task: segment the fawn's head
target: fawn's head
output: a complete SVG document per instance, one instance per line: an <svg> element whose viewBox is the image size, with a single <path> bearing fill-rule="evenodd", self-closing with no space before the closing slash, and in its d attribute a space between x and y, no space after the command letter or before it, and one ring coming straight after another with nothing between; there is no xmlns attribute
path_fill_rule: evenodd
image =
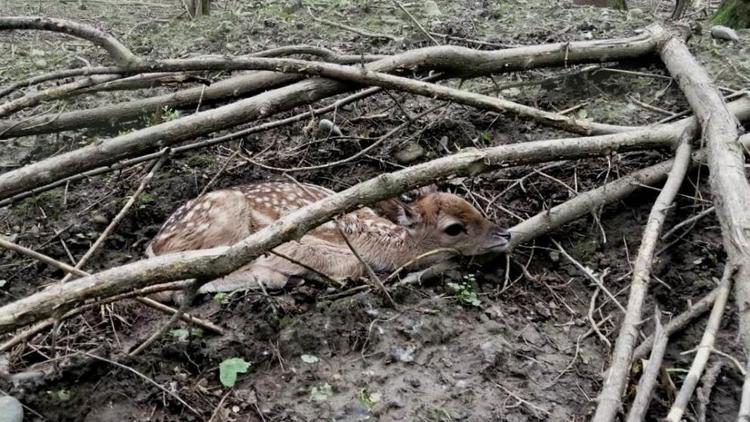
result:
<svg viewBox="0 0 750 422"><path fill-rule="evenodd" d="M471 256L494 252L504 252L509 247L510 233L486 219L479 211L464 199L454 194L437 192L433 186L410 192L412 202L407 204L403 200L393 199L380 204L381 212L388 218L405 228L413 239L426 249L449 248L455 249L463 255Z"/></svg>

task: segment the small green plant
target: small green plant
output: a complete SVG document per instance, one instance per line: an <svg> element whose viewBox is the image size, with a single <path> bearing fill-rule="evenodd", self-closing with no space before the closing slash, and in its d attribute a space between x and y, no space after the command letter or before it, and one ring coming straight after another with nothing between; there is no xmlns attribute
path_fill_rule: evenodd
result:
<svg viewBox="0 0 750 422"><path fill-rule="evenodd" d="M333 391L331 386L327 383L323 383L322 385L318 386L313 386L310 392L310 400L320 402L325 401L333 395Z"/></svg>
<svg viewBox="0 0 750 422"><path fill-rule="evenodd" d="M461 282L458 283L450 282L446 285L452 290L461 303L477 307L481 306L481 302L474 288L476 281L476 276L473 274L465 274Z"/></svg>
<svg viewBox="0 0 750 422"><path fill-rule="evenodd" d="M233 387L236 382L238 372L239 373L246 373L250 366L250 363L241 358L228 358L221 362L219 366L219 375L220 381L224 386L229 388Z"/></svg>
<svg viewBox="0 0 750 422"><path fill-rule="evenodd" d="M356 398L360 404L369 409L372 409L377 403L381 401L382 397L381 393L375 392L370 392L366 389L361 389L357 394Z"/></svg>
<svg viewBox="0 0 750 422"><path fill-rule="evenodd" d="M145 116L144 119L146 124L150 126L170 121L175 120L181 116L180 112L168 106L163 106L152 113Z"/></svg>
<svg viewBox="0 0 750 422"><path fill-rule="evenodd" d="M68 390L63 388L58 390L50 391L48 393L52 398L58 401L63 402L67 401L71 399L71 392Z"/></svg>
<svg viewBox="0 0 750 422"><path fill-rule="evenodd" d="M177 328L179 329L174 329L169 332L171 336L181 341L186 341L191 335L194 337L199 338L203 336L203 330L199 328L194 328L190 330L182 328Z"/></svg>

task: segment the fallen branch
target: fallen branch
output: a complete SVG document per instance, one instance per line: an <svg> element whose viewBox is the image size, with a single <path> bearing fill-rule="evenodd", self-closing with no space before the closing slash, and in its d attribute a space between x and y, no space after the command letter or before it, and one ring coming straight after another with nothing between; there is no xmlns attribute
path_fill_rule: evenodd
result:
<svg viewBox="0 0 750 422"><path fill-rule="evenodd" d="M88 261L127 214L130 209L147 186L155 174L164 163L169 156L169 149L165 149L160 153L161 157L153 165L147 174L143 178L135 191L117 214L94 242L83 256L79 259L74 268L80 270ZM65 283L73 277L73 273L69 272L60 282Z"/></svg>
<svg viewBox="0 0 750 422"><path fill-rule="evenodd" d="M284 119L273 121L241 130L214 138L197 142L172 149L169 155L174 156L199 148L207 147L232 140L249 134L261 132L324 114L334 110L346 104L369 96L381 91L381 88L376 87L364 90L336 101L330 105L295 115ZM65 185L70 182L76 181L128 167L146 161L158 158L161 153L157 152L135 158L122 161L110 166L96 169L74 175L43 186L26 191L0 201L0 207L54 188Z"/></svg>
<svg viewBox="0 0 750 422"><path fill-rule="evenodd" d="M62 33L84 39L93 43L99 46L107 51L114 62L121 66L127 66L138 62L140 60L130 50L113 37L91 26L67 20L42 17L0 17L0 30L42 30Z"/></svg>
<svg viewBox="0 0 750 422"><path fill-rule="evenodd" d="M156 112L164 107L177 108L195 104L200 101L207 103L222 100L240 98L300 80L302 76L291 74L280 74L273 72L253 72L222 80L207 86L198 86L170 93L128 102L113 104L85 110L66 112L45 116L39 116L17 121L0 121L0 139L56 132L91 127L109 126L137 118L147 113Z"/></svg>
<svg viewBox="0 0 750 422"><path fill-rule="evenodd" d="M185 279L213 279L228 274L264 252L292 239L298 238L311 229L329 220L337 214L350 211L363 204L368 204L391 197L415 187L429 184L446 177L470 176L503 166L535 163L547 160L579 158L635 148L667 146L662 134L657 134L656 139L648 139L653 131L643 135L648 138L633 137L632 132L605 136L522 143L454 154L395 172L381 175L293 212L232 246L164 255L115 268L61 285L56 284L42 291L6 305L0 308L0 332L5 332L47 317L53 312L68 309L80 301L95 297L107 297L152 284Z"/></svg>
<svg viewBox="0 0 750 422"><path fill-rule="evenodd" d="M90 276L90 274L42 254L8 241L0 236L0 247L23 254L67 272L82 276ZM189 323L193 323L201 327L214 332L218 332L223 334L224 330L208 321L205 321L187 314L180 314L182 320ZM148 298L142 297L137 297L136 300L145 305L170 314L176 314L177 310ZM62 317L76 315L79 310L73 310ZM50 287L59 286L68 286L73 283L62 284L64 283L56 283ZM54 317L49 323L54 324ZM129 293L123 289L122 294Z"/></svg>
<svg viewBox="0 0 750 422"><path fill-rule="evenodd" d="M477 76L543 67L593 62L603 62L632 59L651 53L657 45L647 32L635 37L620 39L548 44L493 51L482 51L454 46L430 47L408 51L367 64L367 69L380 72L389 72L399 69L409 69L422 68L446 72L459 77ZM127 103L81 111L63 113L58 116L32 118L27 120L0 122L0 139L110 124L119 121L136 117L147 111L166 106L176 107L197 102L200 97L207 101L237 97L279 86L289 82L299 80L300 75L280 75L276 73L258 72L258 74L246 75L214 83L202 93L202 87L194 88L176 93ZM248 108L251 112L236 119L243 122L281 111L286 110L353 89L350 84L325 80L308 80L286 87L267 92L262 95L220 108L223 112L230 112L230 107ZM219 128L234 126L234 122L228 122ZM262 107L267 113L257 113Z"/></svg>
<svg viewBox="0 0 750 422"><path fill-rule="evenodd" d="M35 106L44 101L62 98L78 90L96 85L102 84L120 79L120 75L97 75L82 79L66 84L31 93L27 95L5 103L0 106L0 117L4 117L23 109Z"/></svg>
<svg viewBox="0 0 750 422"><path fill-rule="evenodd" d="M105 304L136 297L144 296L167 291L178 291L187 288L191 281L189 280L182 280L180 281L153 285L140 289L98 300L79 306L67 312L58 318L51 318L43 320L15 335L10 339L0 345L0 353L10 350L10 348L27 341L48 328L52 328L57 320L62 321ZM219 335L225 335L226 331L222 328L214 324L203 325L209 321L190 319L183 319L184 321L192 323ZM174 315L177 310L171 307L149 299L149 306L168 315ZM184 317L190 318L189 314Z"/></svg>
<svg viewBox="0 0 750 422"><path fill-rule="evenodd" d="M606 373L604 384L598 399L598 405L592 422L606 422L613 421L621 407L623 393L627 385L631 364L632 354L637 338L642 315L642 309L651 276L651 270L656 246L667 214L682 184L690 164L691 156L690 134L684 133L676 152L673 166L663 188L655 201L648 218L634 266L626 314L622 323L612 356L610 367Z"/></svg>
<svg viewBox="0 0 750 422"><path fill-rule="evenodd" d="M658 51L668 70L677 81L700 123L703 130L703 139L708 150L709 181L717 216L721 227L724 247L727 254L727 266L737 269L735 281L735 293L740 321L740 335L746 354L750 355L750 264L750 215L747 211L750 207L750 185L747 180L744 165L744 151L738 140L739 136L737 122L730 113L712 79L690 53L685 43L676 38L669 38ZM750 403L745 403L745 397L750 397L749 384L745 383L743 387L743 403L741 403L741 412L750 408Z"/></svg>
<svg viewBox="0 0 750 422"><path fill-rule="evenodd" d="M509 113L560 129L575 133L586 135L621 132L635 129L631 127L596 123L565 116L557 113L548 112L500 98L470 92L445 86L350 66L293 59L259 58L249 59L217 59L183 60L152 62L142 66L131 66L132 71L172 72L180 70L192 71L205 69L226 70L235 70L240 69L277 71L285 73L300 73L310 76L320 76L365 85L372 85L411 93L432 98L440 99L474 107L502 113ZM0 117L3 111L0 106Z"/></svg>
<svg viewBox="0 0 750 422"><path fill-rule="evenodd" d="M719 286L719 293L714 304L705 329L692 364L676 398L665 420L669 422L680 422L692 395L700 379L713 347L718 329L724 312L730 291L733 278L737 268L727 264L723 276Z"/></svg>
<svg viewBox="0 0 750 422"><path fill-rule="evenodd" d="M265 50L249 54L241 57L279 57L293 55L309 55L318 57L322 60L332 63L345 64L354 64L382 59L386 57L382 55L362 55L342 54L327 48L308 45L289 45ZM112 70L112 74L120 74L128 67L83 67L74 69L59 70L32 77L22 81L15 82L0 90L0 98L9 94L19 89L54 80L80 76L90 76L94 74L107 74L106 69ZM165 77L165 75L152 74L138 75L147 78ZM231 79L241 79L249 76L245 74Z"/></svg>
<svg viewBox="0 0 750 422"><path fill-rule="evenodd" d="M655 340L655 345L649 357L648 362L643 370L639 383L636 389L637 393L627 417L627 422L639 422L643 421L651 401L653 392L659 373L668 342L669 336L662 327L660 313L657 308L654 316L655 326L654 334Z"/></svg>
<svg viewBox="0 0 750 422"><path fill-rule="evenodd" d="M669 337L687 327L691 322L705 313L711 308L719 292L718 287L697 302L693 304L688 309L671 320L664 328L665 335ZM654 334L651 334L636 348L633 354L633 360L638 359L645 358L652 348L655 340Z"/></svg>

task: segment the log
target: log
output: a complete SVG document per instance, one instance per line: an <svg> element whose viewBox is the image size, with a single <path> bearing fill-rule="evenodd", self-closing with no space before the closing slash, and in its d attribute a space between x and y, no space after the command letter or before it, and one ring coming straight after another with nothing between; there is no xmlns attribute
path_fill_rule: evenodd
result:
<svg viewBox="0 0 750 422"><path fill-rule="evenodd" d="M408 51L367 64L368 69L381 72L420 68L447 72L456 76L476 76L535 68L594 62L608 62L638 58L653 53L656 44L647 33L631 38L550 44L491 51L482 51L454 46L430 47ZM205 101L225 98L235 90L246 94L252 90L266 89L271 86L277 87L286 82L299 79L299 75L264 74L258 77L264 81L263 87L256 87L257 82L238 79L216 83L203 92L203 86L172 94L175 98L167 96L81 111L63 113L58 115L35 117L26 120L0 122L0 139L88 127L96 127L139 116L144 111L168 105L175 107L195 103L202 94ZM283 111L353 89L351 84L318 79L300 82L293 86L294 94L288 99L286 90L270 91L267 96L245 104L249 109L260 109L259 101L268 101L276 105L273 112ZM238 120L244 122L262 117L257 113L249 113ZM227 122L221 128L230 127L234 124ZM221 83L221 88L212 88ZM276 78L285 78L281 82Z"/></svg>
<svg viewBox="0 0 750 422"><path fill-rule="evenodd" d="M121 66L127 66L138 62L139 58L135 55L115 38L89 25L79 23L67 20L33 16L31 17L0 17L0 31L5 30L42 30L62 33L84 39L93 43L106 50L114 62Z"/></svg>

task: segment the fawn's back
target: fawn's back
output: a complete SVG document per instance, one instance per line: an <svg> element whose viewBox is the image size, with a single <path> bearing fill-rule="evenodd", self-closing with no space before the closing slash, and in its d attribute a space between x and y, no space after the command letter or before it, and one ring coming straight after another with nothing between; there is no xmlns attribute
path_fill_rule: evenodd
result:
<svg viewBox="0 0 750 422"><path fill-rule="evenodd" d="M429 251L440 248L451 248L464 255L476 255L488 252L502 252L508 246L509 234L484 218L478 210L456 195L425 189L418 191L419 196L409 205L395 198L381 202L382 217L369 208L362 208L317 227L298 240L285 243L228 276L204 286L203 291L221 291L251 287L260 283L270 287L283 287L291 276L308 276L311 269L332 278L359 277L364 273L364 263L379 271L390 271ZM165 223L149 246L150 255L231 245L287 214L335 193L317 185L269 182L239 186L211 192L190 201L178 209ZM360 255L361 260L352 253L352 248Z"/></svg>

